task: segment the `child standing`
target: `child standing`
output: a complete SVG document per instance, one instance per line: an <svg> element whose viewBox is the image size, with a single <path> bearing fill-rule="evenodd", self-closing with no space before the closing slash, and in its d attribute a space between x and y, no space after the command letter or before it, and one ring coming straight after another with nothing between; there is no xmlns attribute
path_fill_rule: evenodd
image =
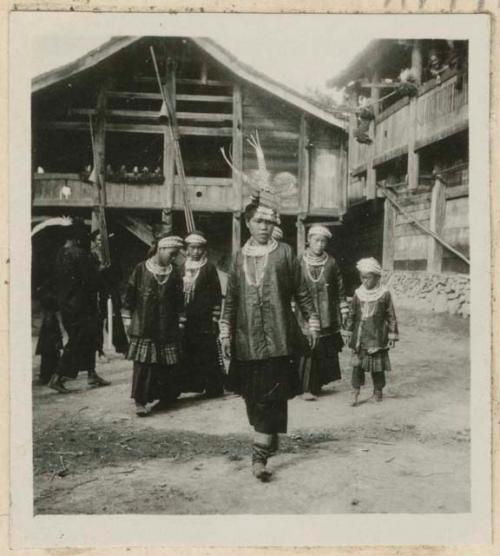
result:
<svg viewBox="0 0 500 556"><path fill-rule="evenodd" d="M382 270L380 265L376 259L371 257L362 259L356 264L362 284L355 292L351 305L348 321L347 329L350 334L349 346L352 350L353 367L352 376L353 395L352 406L357 405L361 386L365 383L364 372L371 373L376 401L382 401L383 396L382 392L386 383L385 372L391 369L388 351L395 346L398 336L398 327L391 295L387 288L380 284Z"/></svg>

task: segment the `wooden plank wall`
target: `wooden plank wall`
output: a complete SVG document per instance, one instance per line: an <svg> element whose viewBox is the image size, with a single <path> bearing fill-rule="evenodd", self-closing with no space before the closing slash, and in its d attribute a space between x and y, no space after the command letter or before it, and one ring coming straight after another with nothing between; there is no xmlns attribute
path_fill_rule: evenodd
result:
<svg viewBox="0 0 500 556"><path fill-rule="evenodd" d="M399 270L426 270L427 266L427 254L428 236L414 225L408 222L406 218L400 213L396 212L395 226L394 231L394 269ZM429 228L430 216L431 197L430 193L422 193L418 194L409 194L397 199L407 213Z"/></svg>
<svg viewBox="0 0 500 556"><path fill-rule="evenodd" d="M469 243L469 200L467 196L454 199L448 199L446 203L445 218L443 233L443 238L455 248L468 257L470 252ZM442 270L445 272L468 272L468 266L457 257L447 250L443 250Z"/></svg>
<svg viewBox="0 0 500 556"><path fill-rule="evenodd" d="M425 142L438 140L445 132L449 134L449 129L451 122L457 129L466 127L468 122L468 90L467 81L459 75L455 75L437 87L433 88L419 96L418 100L416 140L420 147Z"/></svg>
<svg viewBox="0 0 500 556"><path fill-rule="evenodd" d="M311 129L311 140L310 155L311 159L310 204L312 212L340 208L344 205L343 192L345 175L344 170L345 156L341 148L340 139L336 130L316 123Z"/></svg>

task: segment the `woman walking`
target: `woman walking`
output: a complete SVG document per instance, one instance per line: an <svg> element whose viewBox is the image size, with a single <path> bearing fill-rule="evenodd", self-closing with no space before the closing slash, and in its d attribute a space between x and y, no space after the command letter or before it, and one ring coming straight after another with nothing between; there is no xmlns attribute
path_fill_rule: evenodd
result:
<svg viewBox="0 0 500 556"><path fill-rule="evenodd" d="M153 405L160 403L169 403L179 396L178 357L178 344L179 318L183 308L183 293L181 276L172 263L184 243L180 237L172 235L164 235L159 238L151 257L137 265L129 280L125 298L125 306L131 313L131 324L129 329L130 345L127 358L133 361L132 397L135 401L137 415L143 417L149 414Z"/></svg>
<svg viewBox="0 0 500 556"><path fill-rule="evenodd" d="M308 235L308 246L301 259L301 266L304 277L312 297L319 318L320 328L318 345L301 361L300 370L304 399L309 400L316 400L321 392L322 385L342 379L338 355L344 345L340 332L341 328L345 325L349 309L346 299L342 277L335 259L326 252L327 243L333 236L325 226L313 225L310 229Z"/></svg>

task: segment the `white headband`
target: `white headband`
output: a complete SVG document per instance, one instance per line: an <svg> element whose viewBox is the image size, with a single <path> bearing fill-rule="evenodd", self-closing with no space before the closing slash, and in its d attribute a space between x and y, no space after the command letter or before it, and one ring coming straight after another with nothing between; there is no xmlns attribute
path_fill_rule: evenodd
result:
<svg viewBox="0 0 500 556"><path fill-rule="evenodd" d="M330 231L324 226L320 225L314 225L309 229L308 236L309 238L313 235L319 235L324 237L328 239L332 239L332 235Z"/></svg>
<svg viewBox="0 0 500 556"><path fill-rule="evenodd" d="M163 247L172 248L179 248L179 249L183 247L183 242L181 238L177 236L166 236L168 237L161 238L158 242L158 248L165 248Z"/></svg>
<svg viewBox="0 0 500 556"><path fill-rule="evenodd" d="M366 273L371 273L379 275L383 274L382 273L382 269L378 261L372 257L364 258L359 261L356 266L359 272Z"/></svg>
<svg viewBox="0 0 500 556"><path fill-rule="evenodd" d="M186 244L197 245L207 245L207 239L200 235L195 233L191 233L185 238L185 242Z"/></svg>

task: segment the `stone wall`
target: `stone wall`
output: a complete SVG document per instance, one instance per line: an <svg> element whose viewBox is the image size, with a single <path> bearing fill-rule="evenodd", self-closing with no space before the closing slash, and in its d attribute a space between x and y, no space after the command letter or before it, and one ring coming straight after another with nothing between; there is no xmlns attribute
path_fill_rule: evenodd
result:
<svg viewBox="0 0 500 556"><path fill-rule="evenodd" d="M393 294L395 303L405 307L450 314L459 315L467 319L470 315L470 279L468 275L460 274L433 274L422 271L385 271L382 280L389 288Z"/></svg>

